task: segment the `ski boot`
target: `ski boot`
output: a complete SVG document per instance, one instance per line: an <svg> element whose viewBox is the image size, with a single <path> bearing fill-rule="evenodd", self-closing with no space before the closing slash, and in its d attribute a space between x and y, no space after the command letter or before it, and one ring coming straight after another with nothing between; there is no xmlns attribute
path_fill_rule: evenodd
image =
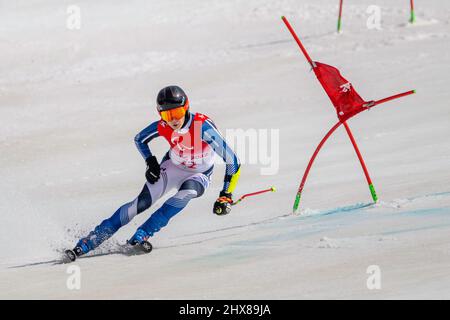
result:
<svg viewBox="0 0 450 320"><path fill-rule="evenodd" d="M147 232L142 229L139 228L130 240L126 241L129 242L127 243L133 246L138 245L143 251L147 253L151 252L153 248L150 242L147 241L150 236Z"/></svg>
<svg viewBox="0 0 450 320"><path fill-rule="evenodd" d="M76 258L89 252L90 250L90 248L88 244L86 239L81 239L75 247L74 249L70 250L66 250L65 253L66 258L70 260L70 262L72 262L76 260Z"/></svg>

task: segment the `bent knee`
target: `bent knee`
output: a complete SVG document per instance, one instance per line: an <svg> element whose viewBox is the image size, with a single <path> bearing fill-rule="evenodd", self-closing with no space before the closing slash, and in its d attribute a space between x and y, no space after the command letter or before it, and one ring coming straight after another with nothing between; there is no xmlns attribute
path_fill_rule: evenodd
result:
<svg viewBox="0 0 450 320"><path fill-rule="evenodd" d="M191 196L191 198L194 198L202 196L204 194L206 187L205 185L198 181L193 179L190 179L183 182L179 189L179 193L180 192L184 190L188 191Z"/></svg>
<svg viewBox="0 0 450 320"><path fill-rule="evenodd" d="M146 185L145 184L143 189L135 201L136 201L136 214L138 214L144 211L149 208L152 204L152 198L150 193Z"/></svg>

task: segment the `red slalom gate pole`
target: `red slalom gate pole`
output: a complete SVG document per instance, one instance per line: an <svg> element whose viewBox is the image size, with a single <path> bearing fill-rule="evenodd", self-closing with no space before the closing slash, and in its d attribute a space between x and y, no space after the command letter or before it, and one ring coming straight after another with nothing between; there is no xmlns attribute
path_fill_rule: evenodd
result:
<svg viewBox="0 0 450 320"><path fill-rule="evenodd" d="M410 0L410 8L411 6L410 13L410 18L409 22L413 24L414 23L416 19L415 18L414 1L415 0Z"/></svg>
<svg viewBox="0 0 450 320"><path fill-rule="evenodd" d="M293 212L296 213L298 209L300 203L301 197L302 192L308 176L309 172L316 157L320 150L324 144L332 134L342 123L340 121L334 125L328 132L320 142L313 154L311 158L305 171L297 192L293 208Z"/></svg>
<svg viewBox="0 0 450 320"><path fill-rule="evenodd" d="M374 202L377 202L378 198L374 187L368 171L366 165L357 145L357 144L351 131L349 126L348 126L347 122L343 122L346 131L350 139L356 153L361 165L365 175L369 188L372 198Z"/></svg>
<svg viewBox="0 0 450 320"><path fill-rule="evenodd" d="M373 201L377 202L378 198L374 187L367 168L363 158L360 152L355 139L347 123L343 122L346 131L350 139L359 160L365 175ZM368 103L368 108L390 101L396 99L412 94L416 92L415 90L411 90L406 92L398 94L382 99L376 101L372 101Z"/></svg>
<svg viewBox="0 0 450 320"><path fill-rule="evenodd" d="M305 57L308 61L312 68L316 67L316 65L309 55L298 37L290 24L287 19L283 16L282 15L282 19L285 24L293 37L297 43Z"/></svg>
<svg viewBox="0 0 450 320"><path fill-rule="evenodd" d="M294 213L297 211L300 203L301 197L302 192L308 176L309 172L316 157L323 145L326 141L331 135L342 123L340 121L332 127L319 144L310 160L306 169L299 187L297 192L293 208ZM376 203L377 200L376 193L372 183L367 169L365 165L364 161L355 141L353 136L346 122L343 122L352 143L357 154L367 179L369 184L369 188L371 192L372 197ZM312 67L315 69L316 65L311 58L290 24L283 15L282 19L285 24L294 38L301 50L304 55ZM343 0L340 0L340 16L341 16Z"/></svg>
<svg viewBox="0 0 450 320"><path fill-rule="evenodd" d="M343 4L343 0L340 0L339 9L338 21L337 28L337 29L338 34L341 30L341 26L342 12Z"/></svg>
<svg viewBox="0 0 450 320"><path fill-rule="evenodd" d="M390 101L396 99L416 93L416 90L412 90L405 92L391 96L378 100L370 102L368 108Z"/></svg>
<svg viewBox="0 0 450 320"><path fill-rule="evenodd" d="M375 203L378 199L366 166L363 159L352 133L347 123L340 121L334 125L320 142L311 158L305 171L296 195L293 209L294 213L298 210L302 192L308 175L314 161L322 146L335 130L343 123L357 155L362 167L367 180L372 197ZM297 43L305 57L313 69L317 66L311 58L290 24L284 16L281 18ZM362 106L368 110L369 109L374 106L402 97L415 93L415 90L411 90L403 93L398 94L378 100L368 102ZM342 8L342 0L341 3L340 12Z"/></svg>
<svg viewBox="0 0 450 320"><path fill-rule="evenodd" d="M353 146L361 165L365 175L373 201L377 202L378 198L374 187L367 168L363 158L360 152L355 139L347 123L343 122L344 126ZM411 90L406 92L398 94L382 99L375 101L369 102L369 108L386 102L406 96L412 94L413 94L417 91Z"/></svg>

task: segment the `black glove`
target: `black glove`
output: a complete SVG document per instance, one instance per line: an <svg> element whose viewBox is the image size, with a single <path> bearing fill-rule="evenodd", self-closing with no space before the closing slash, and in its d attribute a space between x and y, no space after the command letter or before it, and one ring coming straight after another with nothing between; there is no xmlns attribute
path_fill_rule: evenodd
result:
<svg viewBox="0 0 450 320"><path fill-rule="evenodd" d="M155 182L159 180L161 171L160 166L155 156L151 156L146 159L147 167L145 175L147 180L150 184L154 184Z"/></svg>
<svg viewBox="0 0 450 320"><path fill-rule="evenodd" d="M227 192L221 191L218 199L214 202L213 212L218 215L225 215L231 212L231 205L233 202L232 198L232 194Z"/></svg>

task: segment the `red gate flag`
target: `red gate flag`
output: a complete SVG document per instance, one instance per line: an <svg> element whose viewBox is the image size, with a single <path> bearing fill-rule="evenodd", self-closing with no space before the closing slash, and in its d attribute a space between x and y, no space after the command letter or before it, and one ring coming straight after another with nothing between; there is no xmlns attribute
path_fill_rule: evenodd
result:
<svg viewBox="0 0 450 320"><path fill-rule="evenodd" d="M353 87L352 84L341 75L338 69L332 66L318 62L315 62L316 67L313 69L319 81L329 97L336 109L337 115L340 121L342 122L362 111L366 109L367 102L363 100Z"/></svg>
<svg viewBox="0 0 450 320"><path fill-rule="evenodd" d="M326 141L339 126L343 124L355 150L367 180L373 201L377 202L378 198L367 168L354 138L349 126L346 121L357 114L374 106L415 93L415 89L374 101L364 101L355 90L350 82L343 77L337 68L318 62L313 61L287 19L283 15L282 19L288 29L297 43L300 49L316 74L316 76L332 102L336 110L339 120L327 133L321 141L314 152L308 164L297 192L296 198L294 204L294 212L297 211L300 201L302 192L308 175L312 165L318 153Z"/></svg>

